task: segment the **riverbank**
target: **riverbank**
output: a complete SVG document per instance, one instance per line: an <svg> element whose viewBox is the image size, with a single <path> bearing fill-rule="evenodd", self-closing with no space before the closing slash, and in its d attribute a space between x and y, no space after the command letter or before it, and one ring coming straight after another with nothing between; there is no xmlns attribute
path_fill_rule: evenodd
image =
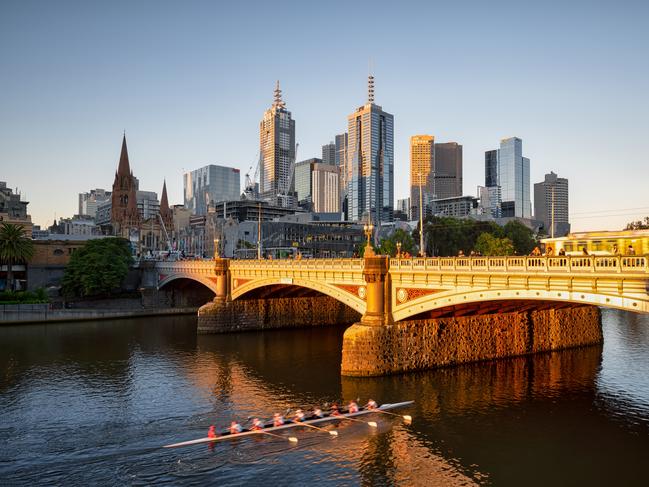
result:
<svg viewBox="0 0 649 487"><path fill-rule="evenodd" d="M49 304L23 304L19 305L0 305L0 326L7 325L75 321L91 321L126 318L159 316L197 314L198 307L165 308L117 309L80 308L66 309L50 309Z"/></svg>

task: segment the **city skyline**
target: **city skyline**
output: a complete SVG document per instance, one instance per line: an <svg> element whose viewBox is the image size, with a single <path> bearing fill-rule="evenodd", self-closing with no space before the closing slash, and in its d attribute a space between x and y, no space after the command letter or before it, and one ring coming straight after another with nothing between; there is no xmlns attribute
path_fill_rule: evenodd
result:
<svg viewBox="0 0 649 487"><path fill-rule="evenodd" d="M319 34L309 36L319 16L295 5L288 14L303 42L286 48L291 56L277 62L251 49L261 36L262 14L245 25L245 11L233 6L225 10L206 4L193 4L193 10L167 6L155 10L149 22L142 23L148 12L146 2L129 8L122 18L123 3L91 10L73 2L74 9L58 9L48 5L6 3L0 7L3 45L2 60L10 75L3 78L0 160L4 180L24 193L35 223L48 226L54 217L68 217L76 213L77 195L92 188L109 188L119 156L118 144L123 128L128 132L131 167L145 189L158 191L166 177L170 204L182 203L182 174L209 164L232 166L246 173L258 155L258 116L268 106L274 82L278 78L297 123L296 140L300 145L299 160L320 156L322 146L346 129L346 116L363 102L369 58L377 81L377 99L395 118L395 201L409 194L408 137L429 132L438 140L455 140L464 147L464 195L475 195L477 186L484 183L484 153L504 137L515 136L525 140L525 155L532 161L530 180L533 185L551 170L571 180L571 221L574 230L616 229L649 213L643 182L649 179L646 108L649 102L645 89L649 76L647 64L637 62L647 51L647 34L630 35L642 31L640 18L646 18L647 6L630 2L624 15L595 4L584 11L574 6L563 7L561 19L543 23L548 13L530 6L516 12L476 4L455 29L442 24L426 38L405 30L406 21L421 22L404 14L373 13L373 18L388 20L399 34L391 43L383 39L369 51L366 46L353 46L341 61L345 69L314 81L310 68L327 59L339 59L338 41ZM502 25L512 21L525 22L528 35L515 43L498 33L476 42L484 31L485 15ZM441 74L427 68L412 72L417 55L407 51L413 46L428 49L448 65ZM189 39L180 38L191 22L196 35ZM444 14L459 14L452 6L438 7ZM568 36L564 30L579 18L580 22ZM167 27L175 25L184 27L175 35ZM350 16L363 10L361 5L350 8ZM451 31L453 40L436 46ZM55 185L56 195L46 191Z"/></svg>

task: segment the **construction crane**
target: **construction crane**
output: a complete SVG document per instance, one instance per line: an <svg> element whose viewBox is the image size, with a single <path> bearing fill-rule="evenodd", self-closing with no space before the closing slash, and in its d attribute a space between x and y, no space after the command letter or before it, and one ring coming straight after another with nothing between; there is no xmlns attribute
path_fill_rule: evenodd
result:
<svg viewBox="0 0 649 487"><path fill-rule="evenodd" d="M245 175L245 180L244 197L249 200L257 200L259 196L258 186L257 179L259 174L262 158L262 154L260 150L258 159L252 179L250 175L254 165L251 165L248 171Z"/></svg>
<svg viewBox="0 0 649 487"><path fill-rule="evenodd" d="M293 160L289 164L289 174L284 184L282 186L284 187L278 187L279 192L277 196L282 199L282 207L289 207L288 203L288 199L294 195L289 194L293 186L293 182L296 162L299 145L297 142L295 146L294 156Z"/></svg>

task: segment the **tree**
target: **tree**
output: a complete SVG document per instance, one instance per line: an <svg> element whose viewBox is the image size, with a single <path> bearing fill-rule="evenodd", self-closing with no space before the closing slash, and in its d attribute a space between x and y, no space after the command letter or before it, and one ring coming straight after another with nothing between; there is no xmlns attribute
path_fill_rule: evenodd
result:
<svg viewBox="0 0 649 487"><path fill-rule="evenodd" d="M526 255L530 253L537 244L533 234L532 230L527 227L518 221L512 220L503 226L504 236L510 239L513 244L515 252L519 255Z"/></svg>
<svg viewBox="0 0 649 487"><path fill-rule="evenodd" d="M503 229L493 222L478 221L470 219L459 219L448 217L428 217L424 224L424 237L426 249L426 254L430 256L450 256L457 255L461 249L466 255L475 247L476 241L479 235L486 232L498 237L503 237ZM419 238L419 229L413 230L413 237L417 242Z"/></svg>
<svg viewBox="0 0 649 487"><path fill-rule="evenodd" d="M628 223L625 228L625 230L636 230L649 229L649 216L644 218L644 220L640 220Z"/></svg>
<svg viewBox="0 0 649 487"><path fill-rule="evenodd" d="M70 261L65 270L62 282L62 290L64 295L70 297L76 296L81 297L109 294L120 288L127 275L129 266L132 262L130 243L126 239L118 238L103 238L89 241L82 247L72 254Z"/></svg>
<svg viewBox="0 0 649 487"><path fill-rule="evenodd" d="M514 246L511 240L507 237L499 238L494 236L489 233L482 233L477 239L475 249L485 256L499 256L512 255L514 252Z"/></svg>
<svg viewBox="0 0 649 487"><path fill-rule="evenodd" d="M0 263L7 265L7 288L12 291L14 287L13 271L12 266L18 263L24 263L31 259L34 253L34 247L33 242L26 234L24 227L20 225L8 223L2 223L0 226Z"/></svg>
<svg viewBox="0 0 649 487"><path fill-rule="evenodd" d="M392 257L396 256L397 252L397 243L401 242L401 253L408 253L412 255L416 255L416 246L411 234L401 229L396 229L389 237L382 239L379 248L379 253L383 255L388 255Z"/></svg>

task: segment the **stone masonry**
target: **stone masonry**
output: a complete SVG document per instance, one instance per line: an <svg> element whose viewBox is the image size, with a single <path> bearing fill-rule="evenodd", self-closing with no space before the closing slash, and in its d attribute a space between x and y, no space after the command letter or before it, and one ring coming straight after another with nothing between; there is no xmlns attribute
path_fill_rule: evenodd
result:
<svg viewBox="0 0 649 487"><path fill-rule="evenodd" d="M576 306L571 308L443 318L400 322L385 326L367 326L360 322L347 329L344 335L341 374L348 376L374 376L446 366L470 362L495 359L601 343L603 339L599 308L591 306Z"/></svg>

